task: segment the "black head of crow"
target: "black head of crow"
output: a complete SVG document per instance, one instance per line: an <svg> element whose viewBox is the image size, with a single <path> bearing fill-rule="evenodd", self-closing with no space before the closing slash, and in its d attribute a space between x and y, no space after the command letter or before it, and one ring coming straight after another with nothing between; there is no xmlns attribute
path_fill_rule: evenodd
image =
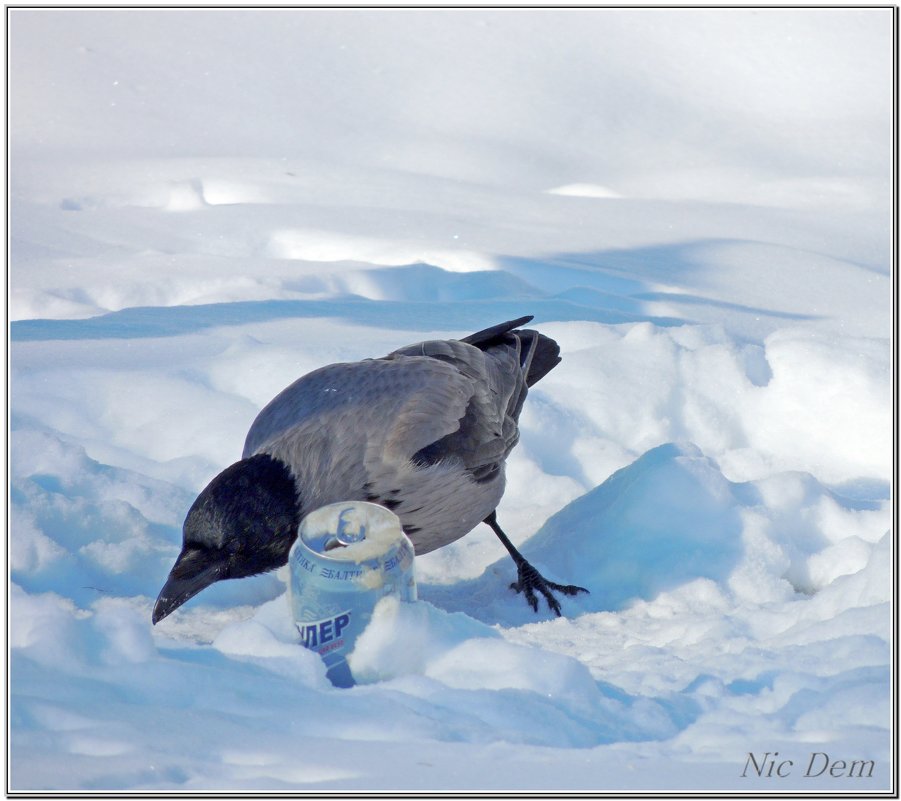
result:
<svg viewBox="0 0 901 801"><path fill-rule="evenodd" d="M561 608L553 592L573 595L586 589L547 581L521 556L498 525L495 510L504 492L504 461L519 439L517 421L529 388L561 361L555 341L533 330L516 328L533 319L529 316L497 325L459 340L433 340L404 347L380 359L330 365L303 376L280 393L260 412L247 434L242 459L215 477L194 502L184 522L183 547L152 610L155 624L216 580L254 575L285 565L302 516L325 504L353 500L376 502L394 511L419 555L461 538L482 521L491 526L517 565L517 581L512 584L537 612L537 590L558 616Z"/></svg>

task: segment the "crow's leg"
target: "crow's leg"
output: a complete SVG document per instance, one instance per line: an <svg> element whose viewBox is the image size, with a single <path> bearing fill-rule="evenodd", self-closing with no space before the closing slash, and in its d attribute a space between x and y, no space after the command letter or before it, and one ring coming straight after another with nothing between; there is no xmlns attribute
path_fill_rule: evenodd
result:
<svg viewBox="0 0 901 801"><path fill-rule="evenodd" d="M562 615L560 605L552 592L560 592L572 596L582 592L589 593L587 589L574 585L561 585L546 579L522 556L499 526L496 517L496 510L482 521L489 525L510 554L517 567L518 573L518 580L509 586L517 592L523 592L527 601L536 613L538 609L538 600L535 594L535 590L539 591L545 598L550 609L558 616Z"/></svg>

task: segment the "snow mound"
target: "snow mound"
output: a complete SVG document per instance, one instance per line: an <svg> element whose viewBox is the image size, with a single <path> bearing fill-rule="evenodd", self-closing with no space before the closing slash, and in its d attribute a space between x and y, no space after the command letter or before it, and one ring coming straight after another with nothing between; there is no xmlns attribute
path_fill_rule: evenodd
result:
<svg viewBox="0 0 901 801"><path fill-rule="evenodd" d="M812 475L794 472L773 474L764 480L738 483L727 480L717 464L693 445L669 443L650 450L550 517L520 550L550 581L586 587L590 593L559 597L566 615L621 610L641 600L650 601L685 586L716 586L716 593L733 603L765 604L787 602L799 596L813 596L842 577L864 569L890 526L890 510L887 501L849 499L819 483ZM421 596L444 607L457 609L482 620L522 624L529 621L530 611L514 593L498 594L498 587L516 578L512 562L504 557L465 584L465 592L432 583L420 588ZM554 617L539 597L540 614L547 619ZM888 585L881 587L887 599Z"/></svg>
<svg viewBox="0 0 901 801"><path fill-rule="evenodd" d="M590 589L592 595L575 599L579 606L597 611L619 609L634 598L650 598L699 577L722 581L729 576L742 557L741 522L731 487L716 466L695 447L667 444L651 450L628 467L613 474L605 483L573 502L549 519L527 545L528 556L549 567L553 575Z"/></svg>
<svg viewBox="0 0 901 801"><path fill-rule="evenodd" d="M364 684L386 680L409 674L427 674L431 664L470 638L482 639L500 636L494 630L460 613L448 614L427 603L402 603L397 598L389 596L380 600L374 609L372 620L358 640L348 660L356 680Z"/></svg>

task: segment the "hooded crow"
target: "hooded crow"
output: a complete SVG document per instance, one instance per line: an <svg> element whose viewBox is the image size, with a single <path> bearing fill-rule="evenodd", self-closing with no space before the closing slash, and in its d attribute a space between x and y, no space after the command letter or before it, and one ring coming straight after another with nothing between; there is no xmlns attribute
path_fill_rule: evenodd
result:
<svg viewBox="0 0 901 801"><path fill-rule="evenodd" d="M495 511L505 489L504 461L519 439L518 420L528 389L561 361L557 343L534 330L516 328L532 320L527 316L488 328L459 340L433 340L404 347L382 358L326 366L303 376L277 395L257 416L246 437L242 459L216 476L192 504L184 524L182 549L155 604L152 616L154 625L210 584L222 579L247 577L285 565L302 517L325 504L357 500L381 504L396 513L417 554L424 554L461 538L482 521L489 525L514 559L518 580L510 585L538 612L537 590L558 617L562 610L553 592L574 595L587 589L546 580L523 558L498 525Z"/></svg>

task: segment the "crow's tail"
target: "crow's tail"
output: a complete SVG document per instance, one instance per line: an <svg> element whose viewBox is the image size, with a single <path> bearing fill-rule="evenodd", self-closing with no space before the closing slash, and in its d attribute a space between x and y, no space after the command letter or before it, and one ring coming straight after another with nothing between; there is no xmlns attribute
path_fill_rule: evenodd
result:
<svg viewBox="0 0 901 801"><path fill-rule="evenodd" d="M513 330L519 326L531 321L534 317L530 315L490 327L466 337L461 340L484 351L496 345L520 345L520 363L525 374L526 383L529 388L542 378L561 361L559 346L552 338L530 329Z"/></svg>

